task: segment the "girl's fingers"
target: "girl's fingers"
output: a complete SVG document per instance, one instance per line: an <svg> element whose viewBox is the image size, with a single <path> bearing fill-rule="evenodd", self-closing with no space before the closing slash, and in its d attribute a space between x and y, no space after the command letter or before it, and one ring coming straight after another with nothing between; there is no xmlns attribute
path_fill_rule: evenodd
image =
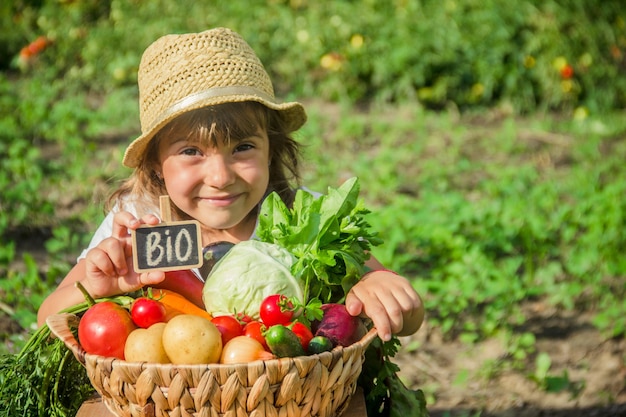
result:
<svg viewBox="0 0 626 417"><path fill-rule="evenodd" d="M132 257L132 243L130 237L130 231L134 230L143 225L157 225L160 221L158 217L154 215L146 215L139 220L131 213L125 211L121 211L116 213L113 220L112 237L113 238L117 239L123 243L124 257Z"/></svg>
<svg viewBox="0 0 626 417"><path fill-rule="evenodd" d="M105 239L87 253L85 261L85 268L86 284L93 296L99 297L134 291L145 286L156 285L164 280L165 274L161 271L152 271L147 273L137 274L133 267L133 251L129 231L135 229L143 224L158 224L159 220L155 215L145 216L139 221L131 214L127 212L119 212L114 216L112 236Z"/></svg>
<svg viewBox="0 0 626 417"><path fill-rule="evenodd" d="M139 279L142 286L148 286L157 284L161 282L165 279L165 273L162 271L151 271L140 274Z"/></svg>
<svg viewBox="0 0 626 417"><path fill-rule="evenodd" d="M108 274L110 276L114 276L119 277L127 274L129 270L129 266L127 262L127 245L122 241L115 238L107 238L100 243L97 248L104 252L104 254L108 259L114 269L114 275ZM100 253L97 253L98 257L101 262L107 262Z"/></svg>
<svg viewBox="0 0 626 417"><path fill-rule="evenodd" d="M151 225L156 225L160 223L160 219L157 216L150 214L141 218L141 222L142 224Z"/></svg>
<svg viewBox="0 0 626 417"><path fill-rule="evenodd" d="M346 307L351 314L359 310L371 319L378 332L379 337L384 341L390 340L393 332L393 324L386 308L379 298L376 292L369 291L363 286L355 285L346 298Z"/></svg>
<svg viewBox="0 0 626 417"><path fill-rule="evenodd" d="M355 316L360 315L363 311L363 304L359 298L354 294L354 291L350 291L346 297L345 305L347 310L350 315Z"/></svg>
<svg viewBox="0 0 626 417"><path fill-rule="evenodd" d="M112 236L119 239L126 238L129 236L130 230L134 230L143 225L157 225L160 221L158 217L154 215L147 215L138 220L132 213L125 211L120 211L114 215L112 231Z"/></svg>
<svg viewBox="0 0 626 417"><path fill-rule="evenodd" d="M97 247L90 250L86 258L86 273L94 273L98 275L103 275L107 277L113 277L117 275L116 267L111 261L108 254L105 251L98 247Z"/></svg>
<svg viewBox="0 0 626 417"><path fill-rule="evenodd" d="M378 314L384 315L390 330L392 334L398 333L403 327L403 317L404 311L402 306L394 294L388 293L380 293L378 300L379 304Z"/></svg>
<svg viewBox="0 0 626 417"><path fill-rule="evenodd" d="M119 239L127 238L129 234L129 230L133 230L140 226L141 223L139 221L135 216L128 212L124 211L120 211L115 214L113 219L112 232L112 237Z"/></svg>
<svg viewBox="0 0 626 417"><path fill-rule="evenodd" d="M364 314L370 318L377 329L379 336L384 340L389 340L392 334L401 333L405 330L412 333L417 330L423 318L418 317L418 313L423 315L423 307L418 294L414 291L407 280L397 275L385 276L385 284L382 286L378 276L369 276L354 286L346 298L346 307L351 315Z"/></svg>

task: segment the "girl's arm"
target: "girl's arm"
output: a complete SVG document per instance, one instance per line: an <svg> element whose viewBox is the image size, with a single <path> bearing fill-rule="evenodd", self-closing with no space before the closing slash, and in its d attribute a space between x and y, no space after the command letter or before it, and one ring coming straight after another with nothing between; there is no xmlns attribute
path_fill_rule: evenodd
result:
<svg viewBox="0 0 626 417"><path fill-rule="evenodd" d="M37 318L39 327L44 324L48 316L55 314L64 309L81 303L86 300L78 288L73 284L85 275L85 259L83 258L74 266L59 285L43 302L38 311Z"/></svg>
<svg viewBox="0 0 626 417"><path fill-rule="evenodd" d="M113 222L112 235L102 241L88 252L85 258L81 259L70 271L60 284L43 302L38 312L38 324L42 325L49 316L67 308L85 301L81 292L75 287L75 283L79 280L93 298L98 298L117 295L134 291L146 285L152 285L158 283L164 279L164 273L155 271L141 274L137 274L133 269L132 256L132 243L129 231L137 228L143 224L157 224L160 220L155 216L147 216L141 220L136 219L131 213L122 211L115 214Z"/></svg>

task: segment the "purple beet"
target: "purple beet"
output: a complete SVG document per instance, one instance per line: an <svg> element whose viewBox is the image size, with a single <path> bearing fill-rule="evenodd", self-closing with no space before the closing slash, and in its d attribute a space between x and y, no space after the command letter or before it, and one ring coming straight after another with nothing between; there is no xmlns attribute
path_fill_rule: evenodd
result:
<svg viewBox="0 0 626 417"><path fill-rule="evenodd" d="M355 317L350 315L343 304L335 304L331 303L322 305L322 309L324 313L323 317L319 323L314 323L313 327L315 336L325 336L332 342L334 346L340 345L346 347L356 342L362 338L365 333L365 326L359 317Z"/></svg>

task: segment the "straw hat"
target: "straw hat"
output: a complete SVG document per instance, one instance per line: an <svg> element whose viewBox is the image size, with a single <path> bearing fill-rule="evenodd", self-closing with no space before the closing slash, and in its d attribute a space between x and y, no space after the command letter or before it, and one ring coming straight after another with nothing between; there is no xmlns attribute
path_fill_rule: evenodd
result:
<svg viewBox="0 0 626 417"><path fill-rule="evenodd" d="M178 35L167 35L158 39L146 49L141 59L138 76L140 111L141 135L127 147L123 160L123 165L133 168L138 166L149 142L161 128L178 116L192 110L208 106L232 102L255 101L279 112L289 132L299 129L306 120L306 114L302 105L296 102L280 103L276 101L271 81L265 69L253 50L240 35L227 28L216 28L204 32Z"/></svg>

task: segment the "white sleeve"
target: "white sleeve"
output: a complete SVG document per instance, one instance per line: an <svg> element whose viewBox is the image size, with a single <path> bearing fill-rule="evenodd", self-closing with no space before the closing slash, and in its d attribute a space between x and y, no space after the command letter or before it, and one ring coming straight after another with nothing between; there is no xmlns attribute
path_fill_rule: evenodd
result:
<svg viewBox="0 0 626 417"><path fill-rule="evenodd" d="M86 257L87 252L98 245L101 242L112 235L112 229L114 213L115 212L111 211L106 216L94 234L90 242L88 248L84 249L77 259L78 261Z"/></svg>
<svg viewBox="0 0 626 417"><path fill-rule="evenodd" d="M120 211L119 205L115 204L111 211L106 216L92 237L88 247L82 251L77 260L78 261L86 257L88 251L97 246L105 239L112 236L113 219L115 214ZM135 205L127 201L125 204L125 210L138 217L137 209ZM153 213L159 218L158 212Z"/></svg>

